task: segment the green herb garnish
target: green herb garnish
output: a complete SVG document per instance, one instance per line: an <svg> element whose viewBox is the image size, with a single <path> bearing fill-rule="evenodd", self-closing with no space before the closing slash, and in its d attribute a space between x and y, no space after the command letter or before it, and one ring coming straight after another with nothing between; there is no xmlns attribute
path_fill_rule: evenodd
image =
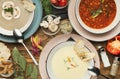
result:
<svg viewBox="0 0 120 79"><path fill-rule="evenodd" d="M102 14L102 10L100 9L95 10L97 11L93 11L91 18L92 16L92 18L96 18L101 12Z"/></svg>
<svg viewBox="0 0 120 79"><path fill-rule="evenodd" d="M50 5L50 0L42 0L42 6L45 12L45 15L51 14L52 10L51 3Z"/></svg>
<svg viewBox="0 0 120 79"><path fill-rule="evenodd" d="M13 7L8 7L10 8L5 8L4 11L6 12L10 12L13 16Z"/></svg>
<svg viewBox="0 0 120 79"><path fill-rule="evenodd" d="M36 66L37 65L32 64L28 64L25 59L25 57L21 55L17 48L14 48L12 52L12 56L14 63L14 67L15 71L14 74L14 78L12 79L37 79L38 75L38 70Z"/></svg>

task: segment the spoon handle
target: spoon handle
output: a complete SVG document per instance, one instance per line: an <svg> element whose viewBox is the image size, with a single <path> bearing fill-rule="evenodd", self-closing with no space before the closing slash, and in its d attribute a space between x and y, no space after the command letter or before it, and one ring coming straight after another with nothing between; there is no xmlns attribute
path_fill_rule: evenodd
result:
<svg viewBox="0 0 120 79"><path fill-rule="evenodd" d="M38 64L34 57L33 56L24 43L25 42L21 42L21 43L25 48L32 59L34 61L35 65L39 65Z"/></svg>
<svg viewBox="0 0 120 79"><path fill-rule="evenodd" d="M102 76L107 79L111 79L106 76L102 74L99 74Z"/></svg>

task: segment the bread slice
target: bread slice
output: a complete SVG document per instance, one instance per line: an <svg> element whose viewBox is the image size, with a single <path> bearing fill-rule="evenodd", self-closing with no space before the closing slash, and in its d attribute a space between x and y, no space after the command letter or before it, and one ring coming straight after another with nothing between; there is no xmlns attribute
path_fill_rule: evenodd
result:
<svg viewBox="0 0 120 79"><path fill-rule="evenodd" d="M82 61L87 62L95 57L95 53L90 52L88 49L89 48L86 48L84 43L81 39L80 41L76 42L75 46L74 44L74 49L76 53L76 54Z"/></svg>
<svg viewBox="0 0 120 79"><path fill-rule="evenodd" d="M24 7L25 9L30 12L33 12L35 9L36 8L34 4L28 1L24 0L22 1L24 5Z"/></svg>

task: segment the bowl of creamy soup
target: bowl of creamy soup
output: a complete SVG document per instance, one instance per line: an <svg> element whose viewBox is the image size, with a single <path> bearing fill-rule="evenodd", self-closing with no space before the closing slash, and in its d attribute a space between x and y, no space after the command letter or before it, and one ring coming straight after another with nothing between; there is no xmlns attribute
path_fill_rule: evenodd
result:
<svg viewBox="0 0 120 79"><path fill-rule="evenodd" d="M88 62L84 62L81 60L80 59L76 54L76 52L74 50L74 46L75 42L71 41L67 42L64 42L59 44L53 48L48 56L47 63L47 72L50 78L51 79L90 79L91 77L92 76L88 73L87 69L89 66L93 66L94 64L93 60L92 60ZM89 51L87 48L86 51Z"/></svg>

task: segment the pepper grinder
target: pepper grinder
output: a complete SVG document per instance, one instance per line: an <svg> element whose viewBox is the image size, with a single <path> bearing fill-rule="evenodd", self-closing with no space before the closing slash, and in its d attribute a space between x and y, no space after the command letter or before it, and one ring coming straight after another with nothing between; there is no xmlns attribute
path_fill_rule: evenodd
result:
<svg viewBox="0 0 120 79"><path fill-rule="evenodd" d="M118 60L119 57L115 57L111 68L110 75L115 76L116 76L119 65L120 62Z"/></svg>

